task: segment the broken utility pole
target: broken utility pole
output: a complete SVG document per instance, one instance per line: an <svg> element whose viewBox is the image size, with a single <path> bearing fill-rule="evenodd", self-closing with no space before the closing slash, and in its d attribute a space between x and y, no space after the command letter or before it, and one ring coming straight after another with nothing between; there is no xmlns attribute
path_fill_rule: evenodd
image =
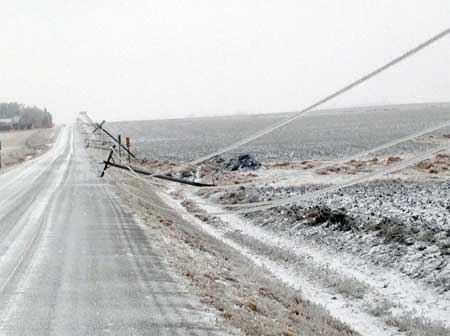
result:
<svg viewBox="0 0 450 336"><path fill-rule="evenodd" d="M87 112L80 112L80 114L84 116L88 122L92 124L94 128L94 132L101 128L102 134L106 134L108 136L130 155L131 157L136 158L136 157L127 147L120 143L118 139L115 137L108 131L104 128L103 127L104 121L101 123L96 123L88 116Z"/></svg>
<svg viewBox="0 0 450 336"><path fill-rule="evenodd" d="M113 148L109 154L107 161L102 161L105 165L103 170L100 176L103 177L106 171L109 167L113 167L118 168L124 170L133 170L134 172L142 175L151 176L155 178L166 180L173 182L194 186L199 187L214 187L216 184L210 184L199 182L189 181L184 179L178 178L172 176L160 174L155 174L140 168L125 165L116 163L113 160L113 156L114 150Z"/></svg>

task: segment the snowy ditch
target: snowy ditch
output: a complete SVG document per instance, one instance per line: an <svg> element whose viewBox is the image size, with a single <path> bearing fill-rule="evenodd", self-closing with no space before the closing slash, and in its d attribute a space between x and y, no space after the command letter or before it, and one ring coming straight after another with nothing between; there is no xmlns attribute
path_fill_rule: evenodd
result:
<svg viewBox="0 0 450 336"><path fill-rule="evenodd" d="M244 215L246 220L277 234L284 232L289 235L299 236L323 245L333 246L337 251L348 251L375 264L399 270L410 278L423 281L443 293L450 291L450 267L449 263L450 247L450 229L448 220L450 212L450 204L447 196L450 186L446 180L426 181L381 180L348 188L343 192L330 193L316 202L277 208L268 211L251 213ZM225 206L229 203L238 204L249 200L256 201L276 198L289 197L293 194L309 192L316 185L306 185L301 187L267 188L250 188L228 193L219 193L211 195L210 199Z"/></svg>
<svg viewBox="0 0 450 336"><path fill-rule="evenodd" d="M444 335L448 334L450 307L450 299L447 293L439 294L426 286L413 280L394 270L372 265L365 260L346 253L338 253L323 246L319 246L287 232L275 232L259 227L250 221L237 215L229 214L212 217L192 216L189 211L219 212L224 209L216 204L190 192L186 192L181 199L189 199L187 203L160 192L161 198L170 206L181 212L184 217L210 235L221 240L290 286L301 291L306 299L319 304L326 308L332 315L364 335Z"/></svg>

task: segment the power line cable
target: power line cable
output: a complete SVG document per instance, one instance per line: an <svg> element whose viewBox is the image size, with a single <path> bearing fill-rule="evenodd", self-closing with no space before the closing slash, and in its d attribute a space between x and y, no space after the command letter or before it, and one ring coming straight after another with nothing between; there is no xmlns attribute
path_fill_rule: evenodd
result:
<svg viewBox="0 0 450 336"><path fill-rule="evenodd" d="M429 158L438 153L449 149L450 148L449 144L445 144L422 153L411 158L392 165L381 170L370 173L330 187L309 193L290 197L277 200L245 203L230 205L226 205L226 207L231 209L235 208L250 207L254 210L264 210L279 206L282 206L308 200L322 196L328 193L335 192L347 187L363 183L368 181L400 170L413 165L426 159ZM237 213L241 213L239 209L238 208ZM246 213L244 208L242 213Z"/></svg>
<svg viewBox="0 0 450 336"><path fill-rule="evenodd" d="M308 112L325 103L363 83L392 67L398 63L408 58L441 39L447 36L450 32L450 28L447 28L434 36L389 62L373 71L318 101L296 113L292 116L247 137L242 139L235 143L192 161L189 165L197 165L210 159L235 149L257 139L282 127L296 120Z"/></svg>
<svg viewBox="0 0 450 336"><path fill-rule="evenodd" d="M228 209L222 212L213 214L246 213L265 210L280 206L287 205L303 201L314 199L329 193L335 192L341 189L365 182L375 178L383 176L415 164L426 159L439 152L449 149L449 145L445 144L429 150L404 161L392 165L381 170L370 173L333 186L309 193L276 200L256 202L243 203L231 205L223 205ZM132 175L151 187L155 187L154 183L136 173L130 165L119 157L117 152L112 146L112 149L119 158L119 159L128 169L127 175ZM402 140L405 141L414 138L412 134L366 151L359 153L361 155L365 155L370 152L386 148L390 145L398 143ZM431 127L416 133L420 135L431 132L441 127L437 126ZM444 123L442 127L448 126L448 123ZM163 209L167 211L171 211L168 207ZM236 208L238 210L229 210Z"/></svg>
<svg viewBox="0 0 450 336"><path fill-rule="evenodd" d="M368 181L400 170L415 164L428 158L438 153L449 149L449 145L445 144L424 152L404 161L397 163L378 171L362 176L316 191L308 193L280 199L270 201L254 202L229 205L222 205L226 209L215 212L189 212L194 215L207 215L209 216L231 214L242 214L271 209L276 207L285 206L300 202L313 200L330 193L336 192L340 190L354 185L363 183ZM177 213L177 211L169 207L162 207L155 204L151 204L160 210L168 211L173 213ZM134 194L137 199L145 200L138 195ZM136 174L136 178L146 180ZM128 194L133 194L133 193L127 190Z"/></svg>
<svg viewBox="0 0 450 336"><path fill-rule="evenodd" d="M325 168L335 166L353 160L358 159L399 144L405 142L412 140L418 137L438 130L446 127L450 127L450 121L446 121L446 122L430 127L394 140L388 142L361 152L348 156L334 162L327 162L318 166L314 167L314 170L324 169ZM250 186L258 184L262 184L268 180L276 180L276 177L269 177L265 178L262 178L251 182L226 185L222 185L213 187L199 187L203 189L214 190L220 190L238 188L242 186ZM267 184L275 184L289 179L298 176L298 172L292 173L279 179L275 182L269 183Z"/></svg>

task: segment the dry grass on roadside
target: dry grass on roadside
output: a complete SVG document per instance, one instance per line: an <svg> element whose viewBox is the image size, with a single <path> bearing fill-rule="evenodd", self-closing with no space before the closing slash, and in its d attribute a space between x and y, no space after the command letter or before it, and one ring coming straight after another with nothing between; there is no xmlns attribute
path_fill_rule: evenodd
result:
<svg viewBox="0 0 450 336"><path fill-rule="evenodd" d="M409 336L446 336L450 335L450 330L440 323L436 322L428 321L421 318L415 317L409 315L405 315L400 317L390 317L385 321L388 325L396 327L399 331L404 333Z"/></svg>
<svg viewBox="0 0 450 336"><path fill-rule="evenodd" d="M205 234L177 215L165 213L157 213L143 204L137 205L127 198L126 203L148 224L154 247L164 252L166 258L184 278L187 284L201 299L203 303L215 309L223 318L226 324L239 329L246 335L300 335L309 336L324 335L331 336L358 335L348 327L330 316L328 312L321 307L302 298L301 293L285 285L222 242Z"/></svg>

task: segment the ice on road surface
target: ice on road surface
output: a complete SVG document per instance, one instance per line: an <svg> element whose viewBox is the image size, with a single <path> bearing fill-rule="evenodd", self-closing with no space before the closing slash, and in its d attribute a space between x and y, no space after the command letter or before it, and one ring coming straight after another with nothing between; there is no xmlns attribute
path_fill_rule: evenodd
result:
<svg viewBox="0 0 450 336"><path fill-rule="evenodd" d="M97 335L101 334L116 335L170 335L174 334L217 335L228 334L218 326L216 316L207 310L187 292L175 274L170 271L158 251L152 248L152 243L144 229L123 209L109 186L96 176L96 167L89 159L77 131L71 127L65 127L61 131L55 145L47 153L0 176L0 335Z"/></svg>

